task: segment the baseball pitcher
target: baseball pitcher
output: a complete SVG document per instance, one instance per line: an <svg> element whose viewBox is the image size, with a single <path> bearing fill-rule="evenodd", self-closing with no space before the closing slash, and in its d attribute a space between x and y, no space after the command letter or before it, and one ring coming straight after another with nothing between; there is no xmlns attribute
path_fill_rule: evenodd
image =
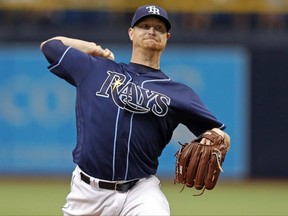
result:
<svg viewBox="0 0 288 216"><path fill-rule="evenodd" d="M213 116L203 104L200 99L190 87L170 79L160 68L160 57L165 48L170 35L171 24L166 11L157 5L147 5L137 8L127 33L132 44L132 51L130 63L117 63L114 59L114 53L109 49L104 49L96 43L59 36L50 39L41 43L41 49L50 65L48 69L54 74L74 86L77 92L76 102L77 143L73 153L73 160L76 165L71 182L71 190L67 197L67 204L62 208L64 215L164 215L170 215L169 203L161 191L159 179L155 176L158 165L158 158L171 139L174 129L180 124L184 124L194 135L199 136L198 142L183 145L176 155L176 177L175 182L198 189L211 189L210 183L216 183L221 166L230 143L229 136L222 130L226 127ZM193 184L200 177L197 181L197 187ZM202 167L199 172L196 167Z"/></svg>

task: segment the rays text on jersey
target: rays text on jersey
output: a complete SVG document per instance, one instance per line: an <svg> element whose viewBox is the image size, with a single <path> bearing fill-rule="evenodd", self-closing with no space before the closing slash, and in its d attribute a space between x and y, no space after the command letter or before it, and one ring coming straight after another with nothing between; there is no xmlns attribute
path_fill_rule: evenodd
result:
<svg viewBox="0 0 288 216"><path fill-rule="evenodd" d="M167 96L158 92L145 88L134 83L127 79L125 75L117 72L107 71L107 78L103 83L100 90L96 92L96 96L105 97L111 97L116 105L121 108L129 111L135 113L147 113L151 111L158 116L164 116L168 111L168 107L170 103L170 98Z"/></svg>

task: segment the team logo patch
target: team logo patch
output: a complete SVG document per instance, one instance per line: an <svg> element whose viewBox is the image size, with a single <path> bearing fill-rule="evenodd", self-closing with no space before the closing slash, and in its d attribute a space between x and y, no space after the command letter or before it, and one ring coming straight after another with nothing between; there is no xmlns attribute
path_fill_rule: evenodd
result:
<svg viewBox="0 0 288 216"><path fill-rule="evenodd" d="M168 111L168 107L170 104L170 98L167 96L158 92L145 88L134 83L126 80L126 76L117 72L107 71L107 77L102 85L100 90L95 94L98 96L107 98L111 97L116 105L121 108L129 111L135 113L145 113L152 112L158 116L165 116Z"/></svg>

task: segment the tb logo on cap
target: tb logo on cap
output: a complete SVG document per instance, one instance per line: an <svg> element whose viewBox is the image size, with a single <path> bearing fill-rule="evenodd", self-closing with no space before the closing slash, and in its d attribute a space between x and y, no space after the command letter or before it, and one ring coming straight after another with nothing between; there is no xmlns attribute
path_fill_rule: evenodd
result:
<svg viewBox="0 0 288 216"><path fill-rule="evenodd" d="M151 13L160 15L159 9L157 7L153 6L147 6L146 9L148 9L148 13Z"/></svg>

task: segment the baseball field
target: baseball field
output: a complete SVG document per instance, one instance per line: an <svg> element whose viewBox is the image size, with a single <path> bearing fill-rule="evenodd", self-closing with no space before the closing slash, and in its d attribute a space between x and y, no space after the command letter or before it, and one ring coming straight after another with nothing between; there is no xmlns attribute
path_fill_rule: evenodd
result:
<svg viewBox="0 0 288 216"><path fill-rule="evenodd" d="M288 215L288 180L275 181L261 180L240 181L238 182L234 181L220 180L213 191L207 191L201 196L192 196L200 192L193 189L185 188L180 194L181 185L174 185L172 180L166 181L162 179L162 189L166 195L170 203L172 215L221 215L234 216L245 215L249 216L256 215L260 216L265 215L273 216L284 215ZM12 178L2 178L0 181L0 216L47 216L62 215L61 207L65 202L65 198L69 190L70 182L69 178L63 178L59 179L51 178L41 178L37 177L33 178L14 177Z"/></svg>

